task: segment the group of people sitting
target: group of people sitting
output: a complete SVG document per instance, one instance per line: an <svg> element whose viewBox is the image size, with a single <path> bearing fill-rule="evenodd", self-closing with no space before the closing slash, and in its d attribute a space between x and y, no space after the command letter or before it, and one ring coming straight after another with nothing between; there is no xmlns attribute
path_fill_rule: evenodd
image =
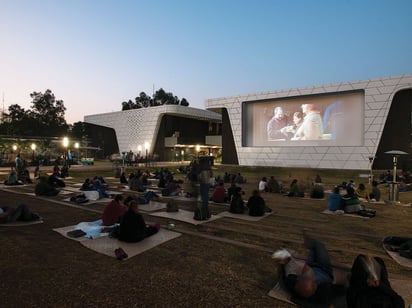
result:
<svg viewBox="0 0 412 308"><path fill-rule="evenodd" d="M328 197L328 204L327 206L330 211L342 211L346 213L354 213L359 214L363 216L374 217L376 213L374 211L368 210L361 204L361 200L365 200L369 201L373 199L373 200L380 201L380 191L377 186L377 182L373 181L373 188L371 193L368 192L363 183L359 184L357 189L350 185L346 186L346 194L341 194L341 186L336 186Z"/></svg>
<svg viewBox="0 0 412 308"><path fill-rule="evenodd" d="M80 189L80 190L85 191L95 191L99 194L99 199L102 198L110 198L110 194L107 192L108 188L107 184L102 176L94 176L92 179L88 178L86 178Z"/></svg>
<svg viewBox="0 0 412 308"><path fill-rule="evenodd" d="M268 207L267 208L265 201L262 197L260 192L258 189L254 189L246 204L243 199L244 193L241 187L236 185L236 183L231 183L230 187L226 190L224 186L224 182L220 181L217 186L214 187L211 196L209 200L216 203L230 203L229 211L233 213L239 214L243 214L248 212L250 216L262 216L266 214L265 213L273 211Z"/></svg>
<svg viewBox="0 0 412 308"><path fill-rule="evenodd" d="M138 242L158 232L160 228L159 224L150 225L146 224L143 217L139 211L139 203L137 199L131 196L124 198L122 194L118 194L104 208L102 216L103 226L110 226L117 225L111 233L112 236L117 237L120 241L131 242Z"/></svg>

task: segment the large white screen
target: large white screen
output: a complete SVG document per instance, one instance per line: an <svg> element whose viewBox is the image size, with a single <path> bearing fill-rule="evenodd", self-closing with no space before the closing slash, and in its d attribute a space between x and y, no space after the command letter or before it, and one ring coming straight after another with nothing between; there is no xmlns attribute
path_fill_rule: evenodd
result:
<svg viewBox="0 0 412 308"><path fill-rule="evenodd" d="M247 147L260 146L358 146L363 145L364 91L352 91L329 94L323 94L283 98L270 100L242 102L242 145Z"/></svg>

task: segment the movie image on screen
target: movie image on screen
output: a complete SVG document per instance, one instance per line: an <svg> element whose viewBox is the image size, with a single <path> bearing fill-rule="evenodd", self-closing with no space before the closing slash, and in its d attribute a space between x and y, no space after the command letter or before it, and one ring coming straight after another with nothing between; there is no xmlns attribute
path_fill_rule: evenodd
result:
<svg viewBox="0 0 412 308"><path fill-rule="evenodd" d="M266 100L242 102L242 146L248 147L261 146L359 146L363 144L364 110L364 91L351 91L329 94L322 94Z"/></svg>

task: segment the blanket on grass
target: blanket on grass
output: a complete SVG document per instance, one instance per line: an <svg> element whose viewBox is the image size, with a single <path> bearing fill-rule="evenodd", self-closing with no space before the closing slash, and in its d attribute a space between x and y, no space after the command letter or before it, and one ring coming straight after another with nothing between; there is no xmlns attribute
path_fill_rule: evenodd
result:
<svg viewBox="0 0 412 308"><path fill-rule="evenodd" d="M325 214L337 216L341 216L352 217L366 219L370 219L370 217L363 216L356 214L345 213L342 211L331 211L327 209L323 211L322 210L322 214Z"/></svg>
<svg viewBox="0 0 412 308"><path fill-rule="evenodd" d="M250 216L247 212L243 214L238 214L232 213L228 211L225 211L220 213L216 216L225 217L227 217L244 220L249 221L259 221L264 218L268 216L273 213L265 213L265 215L263 216Z"/></svg>
<svg viewBox="0 0 412 308"><path fill-rule="evenodd" d="M195 225L197 225L205 223L221 218L221 216L217 215L211 215L211 217L207 220L198 221L193 218L194 214L194 212L180 209L179 210L178 212L160 212L148 213L148 215L159 217L167 218L173 220L181 221Z"/></svg>
<svg viewBox="0 0 412 308"><path fill-rule="evenodd" d="M145 239L141 242L133 243L122 242L115 238L109 237L107 232L98 238L92 239L85 236L75 238L67 236L67 232L74 230L76 226L66 226L68 227L57 228L53 230L67 238L78 242L82 245L98 253L115 258L116 258L115 251L116 249L121 248L128 254L128 258L126 260L143 252L180 236L180 233L163 229L160 229L158 233Z"/></svg>

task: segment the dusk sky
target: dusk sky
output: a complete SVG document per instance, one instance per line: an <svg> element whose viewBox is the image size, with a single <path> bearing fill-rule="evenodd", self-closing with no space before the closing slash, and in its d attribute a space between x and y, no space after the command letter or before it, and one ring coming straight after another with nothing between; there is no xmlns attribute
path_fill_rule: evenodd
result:
<svg viewBox="0 0 412 308"><path fill-rule="evenodd" d="M30 93L51 89L57 98L65 101L67 123L83 121L85 115L96 114L121 110L121 102L136 98L142 91L151 96L153 91L161 88L189 101L191 107L204 108L205 99L318 85L385 77L412 73L412 0L164 0L0 0L0 100L6 109L14 103L26 109L31 107Z"/></svg>

